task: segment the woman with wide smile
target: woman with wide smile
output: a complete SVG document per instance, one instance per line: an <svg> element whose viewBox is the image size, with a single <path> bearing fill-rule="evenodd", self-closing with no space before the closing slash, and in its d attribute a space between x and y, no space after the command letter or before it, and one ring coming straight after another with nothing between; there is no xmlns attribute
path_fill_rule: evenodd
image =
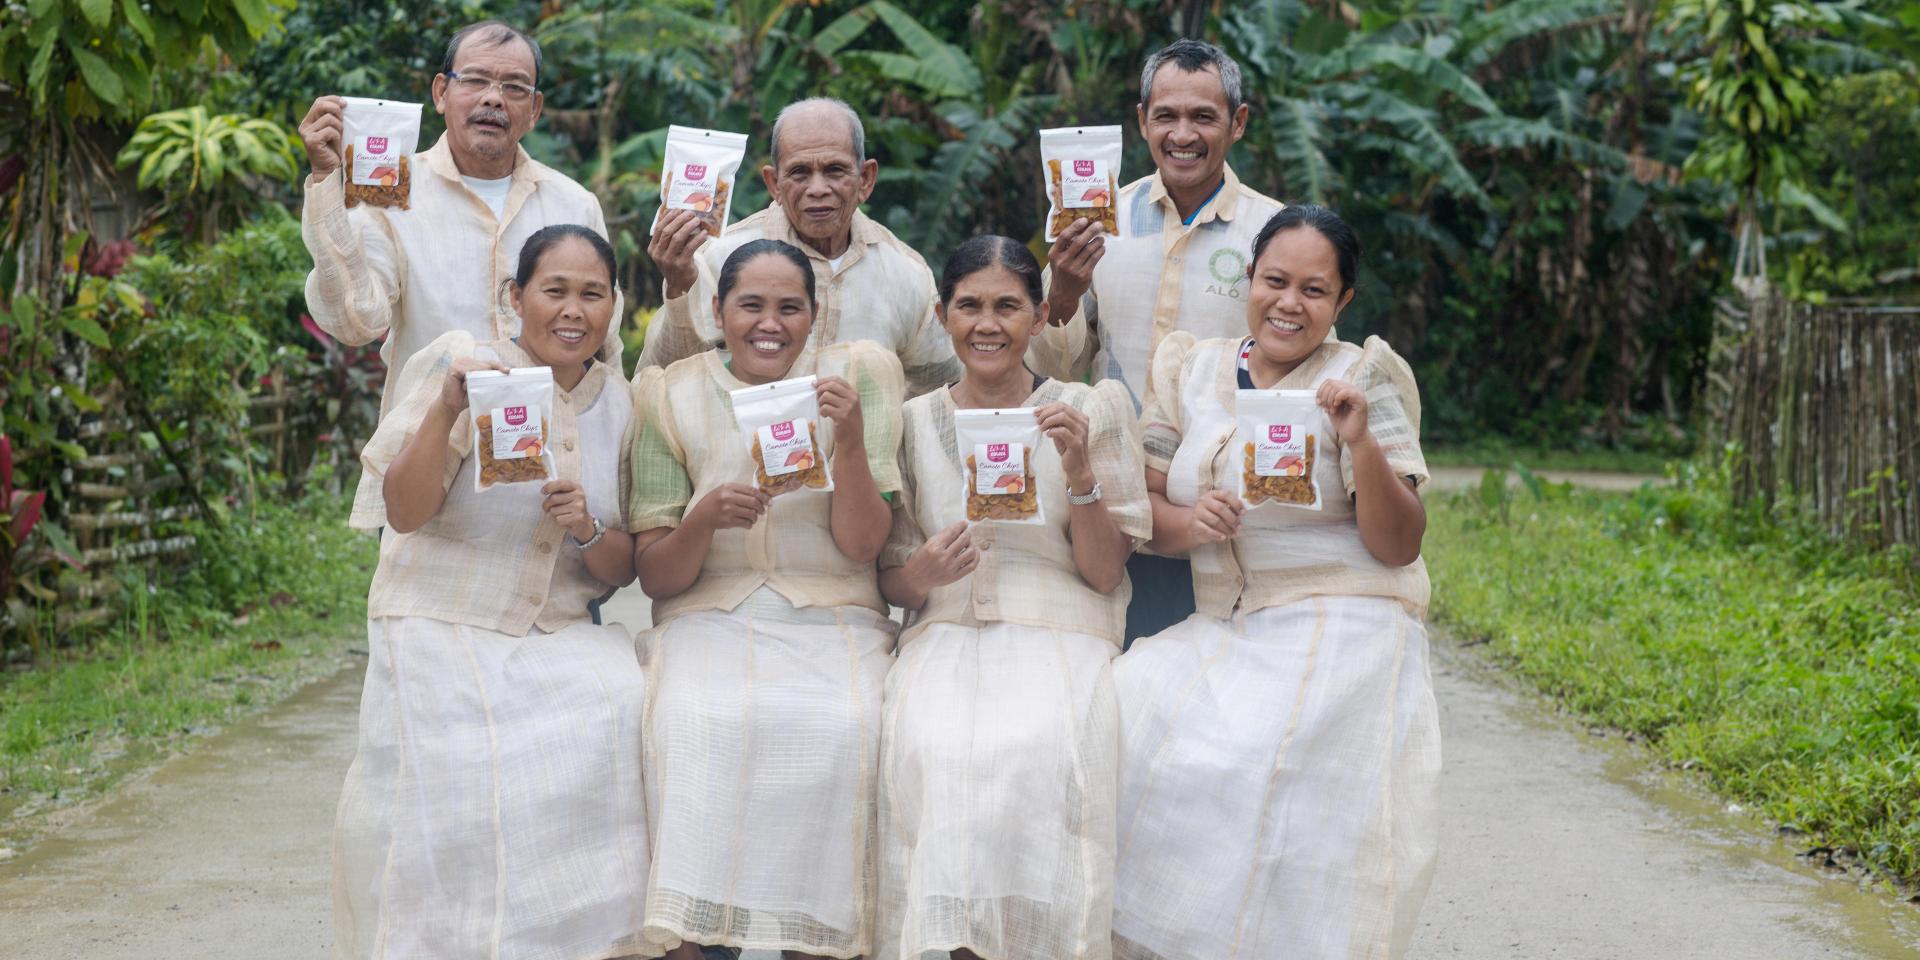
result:
<svg viewBox="0 0 1920 960"><path fill-rule="evenodd" d="M1360 347L1328 336L1354 294L1360 247L1352 230L1331 210L1306 205L1287 207L1270 219L1254 243L1246 336L1199 341L1184 332L1169 336L1154 357L1152 398L1142 418L1154 517L1152 547L1170 555L1191 554L1198 613L1156 635L1138 640L1114 668L1124 731L1114 925L1115 955L1123 960L1211 960L1272 957L1367 958L1400 956L1408 942L1434 866L1439 736L1423 623L1429 584L1419 553L1426 520L1417 491L1428 476L1418 441L1419 395L1407 364L1376 336ZM1262 429L1266 443L1304 439L1304 456L1278 451L1273 475L1257 472L1246 413L1276 399L1268 390L1303 390L1294 419ZM1240 487L1270 481L1287 500L1265 503L1267 487L1244 499Z"/></svg>
<svg viewBox="0 0 1920 960"><path fill-rule="evenodd" d="M655 628L639 642L652 682L647 723L646 788L656 855L645 915L646 932L675 958L698 958L701 945L784 951L788 957L854 957L871 952L875 885L874 800L881 695L895 634L876 583L875 563L891 525L890 497L901 488L895 461L905 383L895 355L867 341L807 347L817 308L810 260L789 243L762 239L734 250L719 273L713 305L727 347L640 372L637 381L632 514L639 581L654 604ZM733 391L814 375L820 450L832 478L832 490L765 491L734 408Z"/></svg>
<svg viewBox="0 0 1920 960"><path fill-rule="evenodd" d="M1058 960L1108 958L1117 736L1110 661L1120 651L1127 594L1125 560L1152 529L1132 403L1122 383L1070 384L1035 376L1023 363L1029 341L1047 322L1039 265L1025 246L1003 236L965 241L944 266L937 310L965 372L958 382L907 403L901 457L905 499L882 561L881 587L888 600L910 612L898 662L887 680L881 795L882 886L878 956L885 960L947 950L959 959ZM1038 428L1042 437L1027 456L1041 524L968 520L970 491L955 432L958 412L999 409Z"/></svg>
<svg viewBox="0 0 1920 960"><path fill-rule="evenodd" d="M335 832L335 921L341 956L436 958L612 957L647 953L638 922L649 862L640 770L645 683L625 628L593 624L588 603L633 579L632 538L624 521L622 488L632 406L621 375L594 357L612 333L616 274L613 248L588 227L548 226L527 239L508 289L523 330L517 339L478 343L467 333L448 333L414 355L400 374L398 399L361 455L386 526L369 599L369 656L357 751L345 781ZM546 447L558 479L475 486L479 466L469 414L468 374L533 367L551 369L553 398Z"/></svg>

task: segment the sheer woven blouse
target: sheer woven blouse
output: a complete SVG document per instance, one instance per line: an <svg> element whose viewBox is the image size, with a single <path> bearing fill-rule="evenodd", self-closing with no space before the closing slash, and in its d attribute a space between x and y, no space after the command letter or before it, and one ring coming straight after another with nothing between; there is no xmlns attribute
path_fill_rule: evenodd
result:
<svg viewBox="0 0 1920 960"><path fill-rule="evenodd" d="M1045 524L1037 525L980 521L971 526L971 540L981 556L975 572L951 584L934 589L901 638L904 645L928 623L943 622L971 626L1008 622L1094 635L1119 645L1124 635L1124 615L1131 588L1125 581L1109 595L1096 592L1081 576L1073 559L1065 481L1055 444L1043 437L1035 451L1034 468ZM904 499L880 562L883 568L903 566L910 555L931 536L965 518L965 480L954 427L955 408L949 388L941 388L907 403L901 453ZM1136 545L1151 537L1151 508L1146 494L1139 436L1131 400L1123 383L1109 380L1095 386L1047 380L1020 406L1034 409L1059 400L1079 410L1089 418L1088 458L1108 511Z"/></svg>
<svg viewBox="0 0 1920 960"><path fill-rule="evenodd" d="M666 367L641 369L633 385L636 427L630 467L633 481L628 515L634 531L679 526L687 509L725 482L753 484L754 468L747 443L734 415L729 391L749 386L732 375L718 351L708 351ZM802 491L776 495L762 520L749 529L717 530L697 581L684 593L654 605L655 623L663 623L677 614L705 610L732 610L763 584L772 588L797 607L863 606L885 615L874 564L858 564L843 555L833 541L830 524L831 492ZM885 495L901 489L896 460L905 387L899 360L892 352L868 341L807 348L787 377L840 375L849 381L860 395L867 461L879 491ZM823 452L831 463L834 448L831 423L822 418Z"/></svg>
<svg viewBox="0 0 1920 960"><path fill-rule="evenodd" d="M1416 616L1424 615L1430 593L1424 560L1399 568L1375 560L1361 542L1351 497L1354 490L1353 467L1336 433L1329 428L1325 434L1337 453L1337 476L1348 496L1326 495L1322 511L1310 511L1271 506L1248 510L1235 540L1199 546L1191 552L1198 610L1221 618L1321 595L1382 596L1397 599ZM1168 474L1168 499L1189 506L1202 491L1233 484L1228 447L1233 431L1240 337L1197 341L1190 333L1169 334L1154 357L1152 397L1142 415L1146 466ZM1311 389L1332 376L1356 384L1368 397L1369 426L1394 475L1410 478L1422 489L1429 476L1418 438L1420 399L1410 368L1381 338L1371 336L1363 347L1330 339L1273 388Z"/></svg>
<svg viewBox="0 0 1920 960"><path fill-rule="evenodd" d="M369 598L369 618L419 616L522 636L535 627L548 632L588 619L587 603L612 589L591 576L579 549L543 510L542 482L503 484L475 492L469 413L461 413L448 437L453 454L442 480L447 495L438 512L419 529L402 535L386 530ZM596 359L573 391L555 388L550 446L560 478L582 483L591 513L612 529L625 529L626 461L633 412L628 390L610 367ZM454 358L470 356L496 360L515 368L541 365L510 339L477 343L469 333L445 334L417 352L401 372L396 402L360 455L370 483L362 484L360 505L377 524L386 523L382 486L387 469L421 425Z"/></svg>

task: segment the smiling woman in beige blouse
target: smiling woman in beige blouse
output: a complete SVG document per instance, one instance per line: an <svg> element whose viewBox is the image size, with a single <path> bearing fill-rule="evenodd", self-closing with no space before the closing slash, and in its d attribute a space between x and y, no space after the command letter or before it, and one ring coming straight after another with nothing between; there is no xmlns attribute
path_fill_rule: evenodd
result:
<svg viewBox="0 0 1920 960"><path fill-rule="evenodd" d="M882 895L877 957L886 960L937 951L996 960L1070 960L1109 957L1118 721L1109 664L1121 647L1127 594L1125 559L1152 529L1132 402L1121 383L1067 384L1036 376L1022 364L1029 339L1047 322L1038 263L1024 245L991 235L968 240L948 259L940 285L940 318L965 369L960 381L907 403L901 454L905 498L881 564L883 593L911 613L897 664L887 680L881 771ZM1044 525L965 520L967 498L954 427L957 409L1030 408L1046 438L1033 450L1033 469Z"/></svg>
<svg viewBox="0 0 1920 960"><path fill-rule="evenodd" d="M639 940L641 905L649 861L639 765L645 684L624 628L590 623L587 602L633 579L632 540L623 521L622 479L632 407L620 375L594 356L609 335L615 303L613 250L585 226L550 226L528 238L509 292L523 324L520 338L476 343L469 333L447 333L414 356L401 373L399 398L362 454L386 528L369 600L369 654L356 755L346 776L335 832L335 922L339 956L519 960L615 957L649 952ZM550 366L555 388L550 444L559 480L498 485L476 493L465 380L471 370Z"/></svg>
<svg viewBox="0 0 1920 960"><path fill-rule="evenodd" d="M890 529L889 496L899 489L895 456L905 382L893 352L867 341L809 347L809 333L818 308L809 260L791 244L763 238L734 250L719 271L713 305L727 348L642 371L637 381L632 507L640 584L653 601L657 627L640 641L652 685L646 727L646 789L656 853L646 912L646 930L676 958L699 957L698 944L786 951L789 957L855 957L871 950L874 888L874 785L880 700L895 634L876 584L875 562ZM730 391L814 374L822 451L834 482L832 491L797 490L770 497L755 484L756 468L734 414Z"/></svg>

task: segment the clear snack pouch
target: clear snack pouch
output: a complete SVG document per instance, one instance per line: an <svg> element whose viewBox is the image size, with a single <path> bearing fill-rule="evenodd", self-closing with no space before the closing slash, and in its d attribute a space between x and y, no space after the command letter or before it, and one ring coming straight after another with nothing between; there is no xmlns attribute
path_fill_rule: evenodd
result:
<svg viewBox="0 0 1920 960"><path fill-rule="evenodd" d="M1270 504L1312 510L1324 509L1316 471L1317 458L1327 455L1325 416L1316 403L1314 390L1239 390L1236 395L1236 428L1231 462L1236 469L1238 495L1250 508Z"/></svg>
<svg viewBox="0 0 1920 960"><path fill-rule="evenodd" d="M694 211L711 236L720 237L730 220L730 206L738 170L744 159L748 137L741 134L671 125L668 132L661 181L661 205L649 230L650 237L666 210L682 209Z"/></svg>
<svg viewBox="0 0 1920 960"><path fill-rule="evenodd" d="M1033 460L1042 437L1035 410L1031 408L957 410L955 414L955 434L962 467L967 522L989 520L1008 523L1044 524Z"/></svg>
<svg viewBox="0 0 1920 960"><path fill-rule="evenodd" d="M1045 239L1050 242L1075 221L1085 219L1098 220L1107 234L1118 235L1117 198L1122 150L1122 129L1119 125L1046 129L1040 130L1042 171L1050 206L1046 221Z"/></svg>
<svg viewBox="0 0 1920 960"><path fill-rule="evenodd" d="M834 487L823 450L820 434L820 415L815 387L817 377L811 375L730 391L733 410L754 464L754 482L761 491L773 496L801 490L831 491Z"/></svg>
<svg viewBox="0 0 1920 960"><path fill-rule="evenodd" d="M344 97L342 146L345 175L345 205L349 207L364 203L370 206L410 209L411 158L417 151L423 104L364 98Z"/></svg>
<svg viewBox="0 0 1920 960"><path fill-rule="evenodd" d="M502 484L558 480L555 458L549 447L554 384L550 366L517 368L504 373L492 370L475 370L466 375L474 455L477 463L474 488L477 492Z"/></svg>

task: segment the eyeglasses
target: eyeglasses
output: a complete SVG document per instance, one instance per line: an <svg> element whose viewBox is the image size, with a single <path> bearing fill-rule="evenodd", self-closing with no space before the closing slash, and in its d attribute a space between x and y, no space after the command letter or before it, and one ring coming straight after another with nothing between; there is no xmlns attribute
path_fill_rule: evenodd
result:
<svg viewBox="0 0 1920 960"><path fill-rule="evenodd" d="M531 98L536 92L536 87L512 81L495 80L488 77L464 75L457 72L447 72L446 76L450 85L463 94L474 96L482 95L494 87L499 88L505 100L516 102L523 102Z"/></svg>

